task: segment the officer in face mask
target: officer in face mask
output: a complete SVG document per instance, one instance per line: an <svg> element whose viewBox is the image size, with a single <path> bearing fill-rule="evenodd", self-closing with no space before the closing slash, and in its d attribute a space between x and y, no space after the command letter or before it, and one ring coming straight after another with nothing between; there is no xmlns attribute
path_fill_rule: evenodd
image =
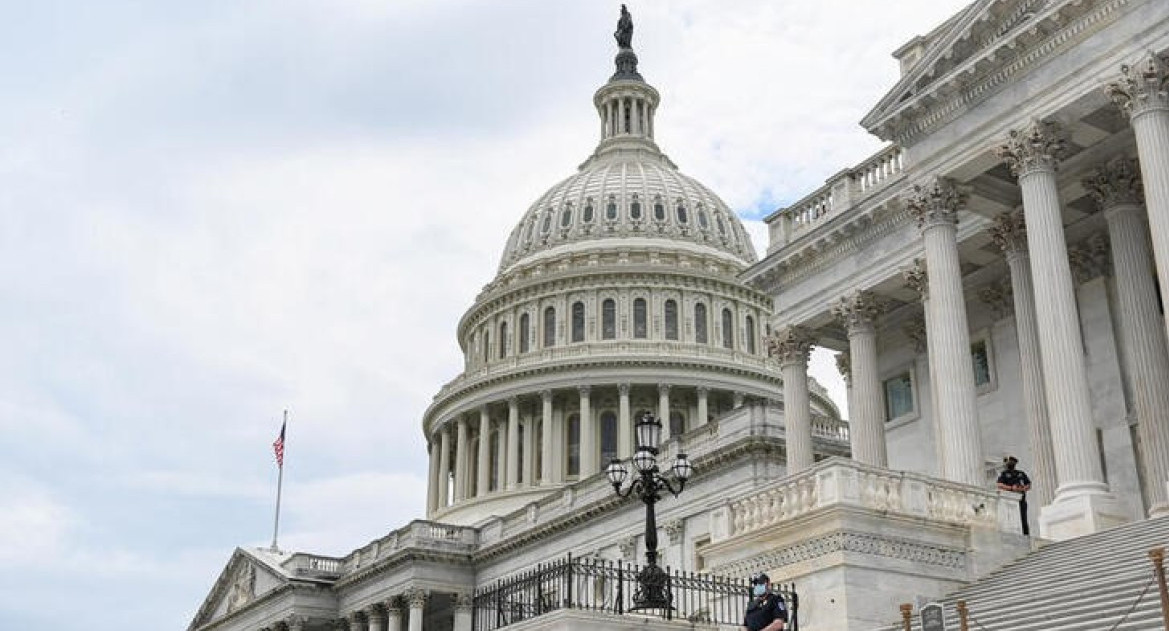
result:
<svg viewBox="0 0 1169 631"><path fill-rule="evenodd" d="M788 616L785 602L780 595L772 592L770 579L765 573L759 573L751 579L752 591L752 598L745 615L743 627L749 631L780 631L785 628Z"/></svg>

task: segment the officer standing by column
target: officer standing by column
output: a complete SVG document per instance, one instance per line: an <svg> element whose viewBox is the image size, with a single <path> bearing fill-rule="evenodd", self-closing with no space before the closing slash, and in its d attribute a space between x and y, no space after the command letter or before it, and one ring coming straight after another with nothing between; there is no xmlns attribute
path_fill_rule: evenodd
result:
<svg viewBox="0 0 1169 631"><path fill-rule="evenodd" d="M785 628L788 617L786 605L782 597L778 594L772 592L770 578L764 573L759 573L751 579L752 591L752 599L748 606L744 620L743 627L749 631L781 631Z"/></svg>
<svg viewBox="0 0 1169 631"><path fill-rule="evenodd" d="M1026 493L1031 487L1031 482L1026 473L1016 468L1018 461L1014 456L1008 456L1004 458L1004 469L998 477L997 486L1000 490L1006 490L1016 492L1021 494L1019 503L1022 528L1022 534L1029 537L1029 529L1026 497Z"/></svg>

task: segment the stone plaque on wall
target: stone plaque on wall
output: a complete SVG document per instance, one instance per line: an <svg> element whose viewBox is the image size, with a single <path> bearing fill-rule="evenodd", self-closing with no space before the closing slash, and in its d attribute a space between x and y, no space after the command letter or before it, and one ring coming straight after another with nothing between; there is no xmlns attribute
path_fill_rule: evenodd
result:
<svg viewBox="0 0 1169 631"><path fill-rule="evenodd" d="M920 614L922 631L945 631L946 627L944 609L942 605L938 603L930 603L920 608Z"/></svg>

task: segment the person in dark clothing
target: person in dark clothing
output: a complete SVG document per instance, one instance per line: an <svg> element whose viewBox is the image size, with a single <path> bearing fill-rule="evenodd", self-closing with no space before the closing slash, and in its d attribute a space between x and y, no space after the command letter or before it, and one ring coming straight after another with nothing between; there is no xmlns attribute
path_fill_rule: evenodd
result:
<svg viewBox="0 0 1169 631"><path fill-rule="evenodd" d="M761 573L751 578L752 592L752 599L748 606L744 619L743 627L749 631L780 631L785 628L788 617L786 604L780 595L772 592L770 579L766 574Z"/></svg>
<svg viewBox="0 0 1169 631"><path fill-rule="evenodd" d="M1022 534L1029 537L1029 528L1027 512L1026 491L1031 489L1031 482L1026 473L1016 468L1018 460L1013 456L1007 456L1004 460L1004 469L999 476L997 482L998 489L1016 492L1022 494L1019 503L1022 528Z"/></svg>

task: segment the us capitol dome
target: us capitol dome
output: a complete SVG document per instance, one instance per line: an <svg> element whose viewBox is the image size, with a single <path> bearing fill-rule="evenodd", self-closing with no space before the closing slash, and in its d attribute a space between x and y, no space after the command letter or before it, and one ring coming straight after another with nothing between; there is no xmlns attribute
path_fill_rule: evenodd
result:
<svg viewBox="0 0 1169 631"><path fill-rule="evenodd" d="M608 462L633 455L633 421L648 411L663 420L663 442L701 441L722 416L748 403L782 407L780 368L767 356L764 341L772 311L772 298L740 281L739 274L757 260L743 223L713 191L680 171L655 143L655 118L661 95L640 76L632 48L622 48L616 58L616 72L592 98L599 117L600 143L576 173L553 186L529 207L509 235L497 272L459 322L457 332L465 363L463 373L442 387L422 419L430 453L427 519L468 526L511 512L578 481L602 474ZM839 413L822 388L811 382L812 415L839 423Z"/></svg>

